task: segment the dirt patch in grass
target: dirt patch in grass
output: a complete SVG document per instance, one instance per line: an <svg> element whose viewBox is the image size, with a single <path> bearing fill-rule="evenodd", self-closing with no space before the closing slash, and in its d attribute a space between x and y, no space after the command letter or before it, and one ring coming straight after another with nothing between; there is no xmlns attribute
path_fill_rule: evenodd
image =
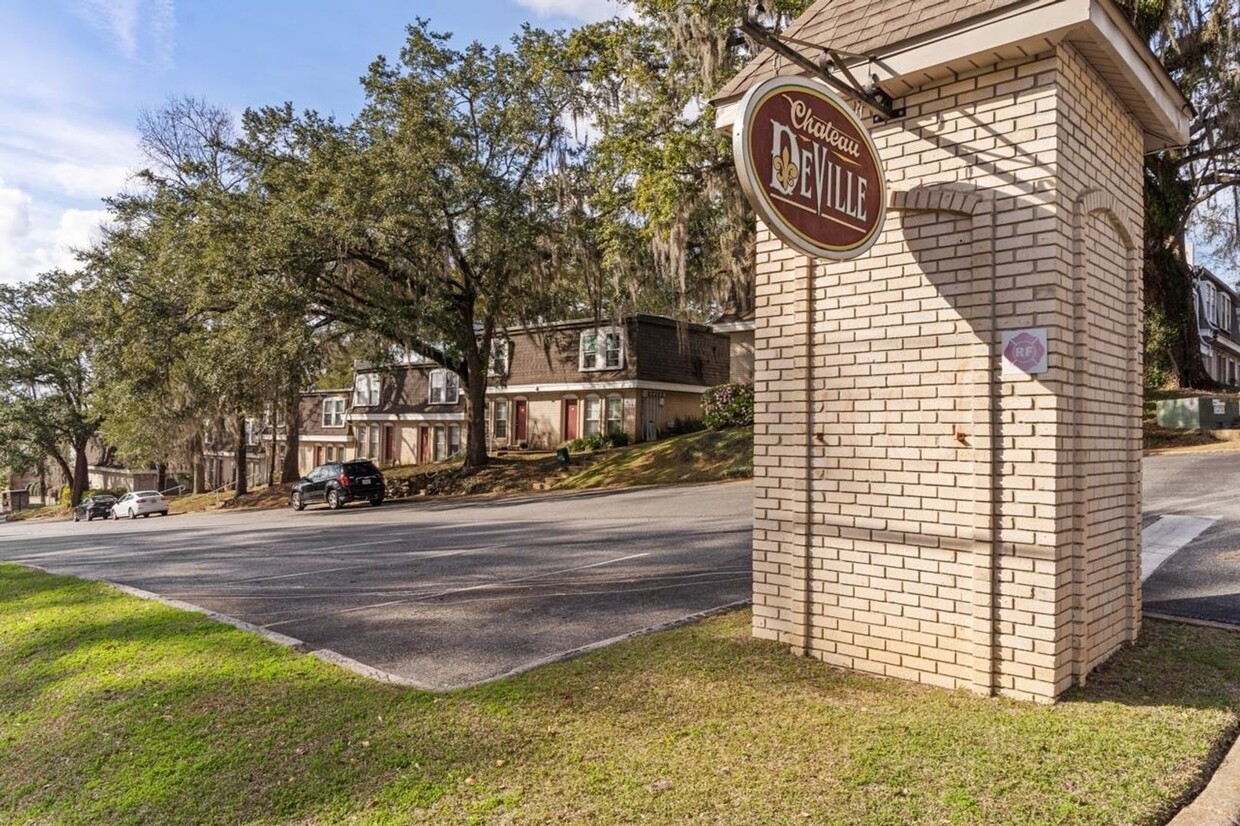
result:
<svg viewBox="0 0 1240 826"><path fill-rule="evenodd" d="M1188 450L1194 452L1214 450L1240 450L1240 440L1224 438L1215 431L1191 430L1164 428L1147 419L1143 424L1143 432L1144 448L1147 453Z"/></svg>
<svg viewBox="0 0 1240 826"><path fill-rule="evenodd" d="M532 452L528 453L513 453L492 457L487 466L474 472L465 472L460 459L431 464L398 467L384 470L390 496L395 498L422 493L439 496L513 493L534 490L535 485L554 477L560 467L553 453Z"/></svg>
<svg viewBox="0 0 1240 826"><path fill-rule="evenodd" d="M515 493L533 491L540 485L561 490L665 484L707 483L752 477L753 436L751 427L719 432L707 431L591 453L572 453L568 469L561 468L554 453L524 453L493 457L487 467L468 474L458 461L385 470L390 496L397 497L425 493L438 496Z"/></svg>
<svg viewBox="0 0 1240 826"><path fill-rule="evenodd" d="M753 428L737 428L723 431L705 431L632 446L610 452L592 466L559 483L556 489L581 489L645 485L702 483L751 478L753 473Z"/></svg>
<svg viewBox="0 0 1240 826"><path fill-rule="evenodd" d="M585 657L470 691L438 695L374 683L206 618L129 598L101 585L47 575L10 565L0 569L0 820L6 823L108 824L131 823L601 823L889 824L1162 823L1202 782L1235 730L1240 701L1240 634L1148 621L1140 643L1124 650L1061 704L1048 707L913 686L841 672L751 637L747 611L618 645Z"/></svg>
<svg viewBox="0 0 1240 826"><path fill-rule="evenodd" d="M257 488L240 497L233 496L230 491L189 494L169 498L169 510L173 513L198 513L225 509L232 510L270 509L288 506L292 484L278 484Z"/></svg>
<svg viewBox="0 0 1240 826"><path fill-rule="evenodd" d="M69 508L58 505L49 505L45 506L38 506L5 514L6 521L12 522L27 521L50 521L67 520L71 518L71 512Z"/></svg>

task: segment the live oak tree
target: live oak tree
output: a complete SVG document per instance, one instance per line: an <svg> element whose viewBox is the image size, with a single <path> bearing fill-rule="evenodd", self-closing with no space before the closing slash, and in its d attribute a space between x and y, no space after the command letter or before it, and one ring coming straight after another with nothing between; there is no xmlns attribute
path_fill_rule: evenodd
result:
<svg viewBox="0 0 1240 826"><path fill-rule="evenodd" d="M88 447L103 421L93 399L97 379L93 366L96 352L89 322L92 296L77 288L73 277L55 270L17 286L0 286L0 466L21 469L50 458L70 483L72 505L79 503L88 483Z"/></svg>
<svg viewBox="0 0 1240 826"><path fill-rule="evenodd" d="M266 269L258 252L263 241L254 219L256 200L232 148L231 114L194 98L172 100L163 109L144 114L139 126L148 166L139 173L140 188L110 199L112 221L102 242L87 255L86 277L107 303L100 334L110 347L104 395L109 411L105 434L127 460L165 463L187 454L193 463L195 487L200 486L204 428L210 420L227 420L237 447L237 494L246 493L246 420L278 404L296 412L298 393L313 367L312 334L299 290L283 273ZM296 478L297 441L289 439L283 478Z"/></svg>
<svg viewBox="0 0 1240 826"><path fill-rule="evenodd" d="M1235 0L1129 0L1124 4L1139 31L1149 39L1152 49L1193 106L1189 142L1184 148L1160 152L1147 157L1145 167L1145 231L1144 270L1147 379L1156 384L1206 388L1215 386L1203 364L1192 294L1193 272L1188 262L1186 241L1195 234L1205 250L1234 265L1240 262L1237 252L1240 244L1240 3Z"/></svg>
<svg viewBox="0 0 1240 826"><path fill-rule="evenodd" d="M751 308L756 255L755 218L736 180L730 142L715 132L715 113L708 101L755 54L755 48L736 36L734 27L753 4L736 0L626 0L633 16L582 27L573 33L566 50L565 62L579 70L587 102L581 113L590 145L584 162L602 272L593 285L605 303L631 309L686 313L728 302L743 311ZM809 6L809 0L769 0L763 6L778 30Z"/></svg>
<svg viewBox="0 0 1240 826"><path fill-rule="evenodd" d="M280 261L277 266L299 274L301 287L311 296L314 316L349 329L374 333L458 373L464 390L469 432L464 466L475 469L486 463L485 397L492 351L508 324L552 317L573 276L559 243L565 231L564 183L570 161L565 119L577 93L576 84L564 69L557 36L527 27L506 50L473 43L459 50L421 20L410 28L398 61L376 60L363 80L367 104L358 118L347 126L284 106L249 112L245 118L247 134L238 151L247 159L263 205L269 251Z"/></svg>

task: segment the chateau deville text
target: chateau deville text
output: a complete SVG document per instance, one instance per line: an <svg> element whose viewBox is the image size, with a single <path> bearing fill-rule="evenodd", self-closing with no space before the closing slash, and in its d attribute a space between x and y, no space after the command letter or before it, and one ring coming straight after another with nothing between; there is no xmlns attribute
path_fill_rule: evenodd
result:
<svg viewBox="0 0 1240 826"><path fill-rule="evenodd" d="M846 134L833 124L818 118L805 101L783 95L789 103L789 125L773 119L772 153L773 157L771 187L783 195L812 203L819 216L830 218L825 208L863 222L867 220L867 180L857 172L862 149L860 141Z"/></svg>

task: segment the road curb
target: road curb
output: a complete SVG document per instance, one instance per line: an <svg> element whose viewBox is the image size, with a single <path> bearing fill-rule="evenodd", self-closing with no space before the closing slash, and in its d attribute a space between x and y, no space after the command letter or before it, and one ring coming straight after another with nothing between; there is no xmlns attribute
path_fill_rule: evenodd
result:
<svg viewBox="0 0 1240 826"><path fill-rule="evenodd" d="M184 601L167 598L152 592L84 574L74 574L74 578L104 584L132 597L201 615L244 631L254 633L273 643L317 658L374 681L432 693L447 693L489 684L546 666L576 658L623 641L684 626L712 617L740 610L751 605L750 599L734 602L545 657L483 680L447 687L434 687L366 664L326 648L317 648L302 640ZM67 576L34 564L18 563L54 576Z"/></svg>
<svg viewBox="0 0 1240 826"><path fill-rule="evenodd" d="M546 666L576 658L603 648L628 640L673 629L712 617L734 612L750 606L752 600L742 600L711 609L600 641L545 657L509 671L459 688L469 688L488 684L512 677Z"/></svg>

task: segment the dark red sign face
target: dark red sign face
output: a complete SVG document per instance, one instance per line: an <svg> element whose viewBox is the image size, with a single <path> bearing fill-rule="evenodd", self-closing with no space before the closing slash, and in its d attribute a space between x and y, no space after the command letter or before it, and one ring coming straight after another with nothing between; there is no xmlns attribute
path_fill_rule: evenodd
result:
<svg viewBox="0 0 1240 826"><path fill-rule="evenodd" d="M741 183L756 211L773 231L788 244L815 257L843 259L860 256L875 242L886 215L886 187L881 162L866 129L846 105L821 85L800 78L782 78L765 82L751 89L742 102L734 130L734 151Z"/></svg>

